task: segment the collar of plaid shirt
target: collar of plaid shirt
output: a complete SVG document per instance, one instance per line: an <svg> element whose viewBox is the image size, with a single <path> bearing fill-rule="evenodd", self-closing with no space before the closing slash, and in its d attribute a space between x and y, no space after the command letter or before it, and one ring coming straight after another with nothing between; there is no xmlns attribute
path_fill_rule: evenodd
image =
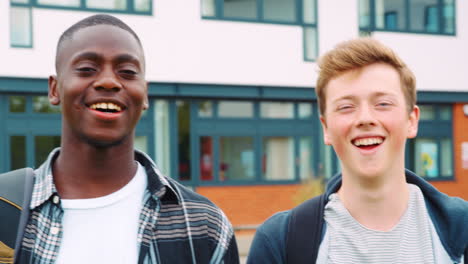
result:
<svg viewBox="0 0 468 264"><path fill-rule="evenodd" d="M144 195L137 240L140 248L139 263L222 263L238 263L237 247L232 227L223 212L208 200L184 187L172 179L165 177L149 157L142 152L135 151L136 160L143 165L148 176L148 187ZM62 236L62 224L63 210L60 204L60 198L53 182L52 171L52 164L60 151L60 147L52 151L44 164L35 171L36 175L31 204L31 214L25 232L19 257L19 263L55 263L59 249Z"/></svg>

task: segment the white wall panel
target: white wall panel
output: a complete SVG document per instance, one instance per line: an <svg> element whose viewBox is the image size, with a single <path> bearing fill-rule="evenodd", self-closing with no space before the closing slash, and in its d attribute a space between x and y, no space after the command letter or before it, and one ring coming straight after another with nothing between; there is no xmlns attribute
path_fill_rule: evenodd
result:
<svg viewBox="0 0 468 264"><path fill-rule="evenodd" d="M153 0L154 16L128 15L117 15L134 28L141 38L145 49L147 65L147 77L149 81L164 82L230 84L313 87L317 76L316 63L303 61L303 32L300 26L222 21L200 19L200 0ZM417 77L419 90L437 90L468 91L468 15L468 1L457 0L457 36L441 36L425 34L391 33L376 32L373 35L396 50L413 69ZM0 56L9 63L0 65L0 76L36 77L45 78L54 71L55 46L59 36L69 25L93 13L39 8L33 9L33 48L9 48L9 6L8 1L0 1ZM319 50L322 53L334 47L338 42L358 36L358 11L357 0L350 1L336 0L318 0Z"/></svg>

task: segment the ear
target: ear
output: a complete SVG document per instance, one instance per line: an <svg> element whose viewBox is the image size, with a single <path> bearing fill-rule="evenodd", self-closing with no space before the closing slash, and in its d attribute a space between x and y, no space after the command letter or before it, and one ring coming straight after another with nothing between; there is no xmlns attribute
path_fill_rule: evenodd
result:
<svg viewBox="0 0 468 264"><path fill-rule="evenodd" d="M145 90L146 95L143 103L143 110L147 110L149 107L148 91L148 90L149 85L147 81L145 84L145 88L146 92Z"/></svg>
<svg viewBox="0 0 468 264"><path fill-rule="evenodd" d="M418 130L418 126L420 114L420 110L418 106L415 105L409 115L408 132L407 138L412 138L416 137Z"/></svg>
<svg viewBox="0 0 468 264"><path fill-rule="evenodd" d="M331 142L330 138L327 131L328 131L325 117L322 115L320 115L320 120L322 127L323 136L324 144L327 145L332 145Z"/></svg>
<svg viewBox="0 0 468 264"><path fill-rule="evenodd" d="M58 81L57 80L57 76L53 75L50 75L48 81L48 94L49 102L53 105L59 105L60 103L60 95L59 90L57 86Z"/></svg>

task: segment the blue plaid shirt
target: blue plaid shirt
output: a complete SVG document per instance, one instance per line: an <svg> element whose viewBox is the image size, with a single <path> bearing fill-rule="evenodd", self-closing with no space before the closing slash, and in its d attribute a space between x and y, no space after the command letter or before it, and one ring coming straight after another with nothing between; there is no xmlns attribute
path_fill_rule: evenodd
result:
<svg viewBox="0 0 468 264"><path fill-rule="evenodd" d="M142 152L136 151L135 156L137 161L144 166L148 177L148 186L144 195L142 212L140 213L139 230L137 239L139 248L139 263L214 263L239 263L237 247L232 227L223 212L207 199L183 186L172 179L163 176L151 159ZM45 163L35 171L36 175L30 209L30 216L26 228L19 257L19 263L34 263L42 264L55 263L59 250L63 233L62 220L64 212L61 206L60 197L53 182L52 171L52 163L61 149L57 148L51 152Z"/></svg>

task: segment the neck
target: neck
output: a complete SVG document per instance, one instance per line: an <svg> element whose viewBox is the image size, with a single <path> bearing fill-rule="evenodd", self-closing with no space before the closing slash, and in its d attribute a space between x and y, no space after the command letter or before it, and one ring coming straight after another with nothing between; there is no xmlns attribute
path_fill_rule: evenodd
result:
<svg viewBox="0 0 468 264"><path fill-rule="evenodd" d="M362 177L343 172L343 182L338 194L345 207L356 220L365 227L375 230L383 231L387 231L393 228L399 221L406 210L409 197L409 192L404 173L404 169L399 170L394 170L390 171L384 175L375 175L371 178L362 179Z"/></svg>
<svg viewBox="0 0 468 264"><path fill-rule="evenodd" d="M71 145L64 142L58 156L53 165L53 172L54 182L58 191L62 198L69 199L81 199L101 197L114 192L120 189L128 183L134 176L137 168L134 157L133 142L126 143L116 146L105 148L97 148L88 144Z"/></svg>

